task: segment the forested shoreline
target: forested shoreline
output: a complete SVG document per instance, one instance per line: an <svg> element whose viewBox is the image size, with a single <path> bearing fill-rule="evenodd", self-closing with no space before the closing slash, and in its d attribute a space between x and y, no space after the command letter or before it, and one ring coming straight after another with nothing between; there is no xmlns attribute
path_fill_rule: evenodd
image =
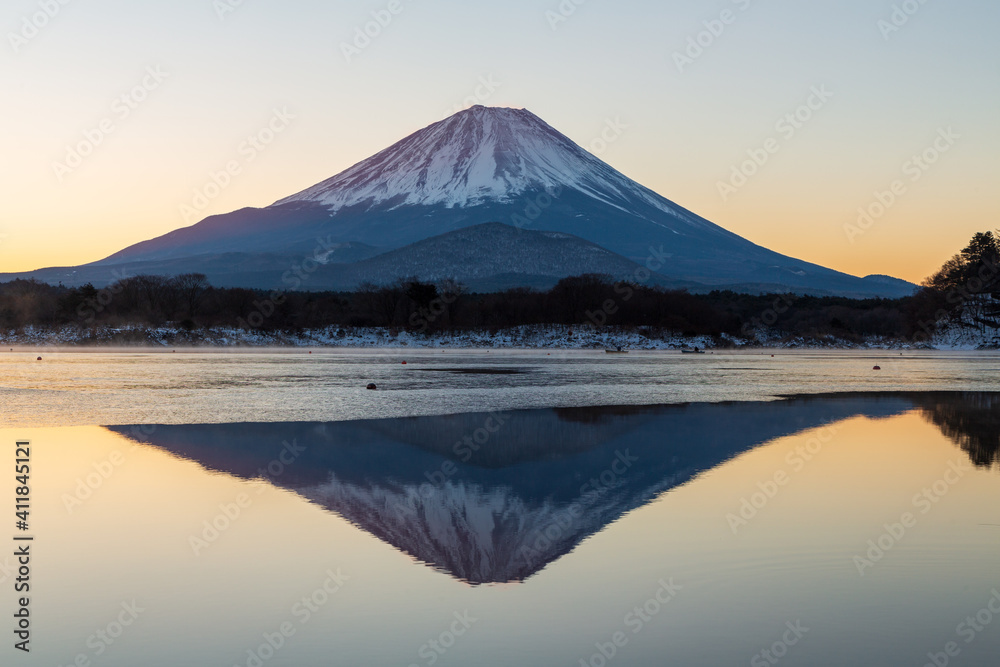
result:
<svg viewBox="0 0 1000 667"><path fill-rule="evenodd" d="M8 333L74 327L84 330L133 327L172 328L182 331L227 329L290 334L332 328L379 328L419 335L501 330L514 327L556 325L643 332L647 336L713 337L721 347L736 338L749 344L781 337L862 343L873 338L921 345L947 327L981 334L988 341L1000 328L1000 249L994 234L976 234L969 246L928 279L914 296L901 299L856 299L788 294L749 295L726 291L697 294L611 280L603 275L586 275L563 279L550 290L513 289L495 293L470 293L452 280L432 285L413 278L385 286L363 285L353 292L289 292L213 287L198 273L168 278L145 275L124 278L101 290L90 285L72 288L22 280L0 284L0 331Z"/></svg>

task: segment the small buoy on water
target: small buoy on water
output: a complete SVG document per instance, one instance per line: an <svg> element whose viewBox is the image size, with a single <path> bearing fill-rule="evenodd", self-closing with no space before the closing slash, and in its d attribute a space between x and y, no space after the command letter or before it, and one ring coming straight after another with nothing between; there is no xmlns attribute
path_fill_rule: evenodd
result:
<svg viewBox="0 0 1000 667"><path fill-rule="evenodd" d="M401 365L407 365L407 362L402 360Z"/></svg>
<svg viewBox="0 0 1000 667"><path fill-rule="evenodd" d="M42 357L40 355L38 358L37 356L37 361L42 361Z"/></svg>
<svg viewBox="0 0 1000 667"><path fill-rule="evenodd" d="M873 367L873 371L874 370L878 371L882 369L881 368L881 367L877 365Z"/></svg>
<svg viewBox="0 0 1000 667"><path fill-rule="evenodd" d="M370 390L377 390L377 386L375 383L371 383L367 385L367 389Z"/></svg>
<svg viewBox="0 0 1000 667"><path fill-rule="evenodd" d="M772 358L773 358L776 356L772 354L771 357Z"/></svg>

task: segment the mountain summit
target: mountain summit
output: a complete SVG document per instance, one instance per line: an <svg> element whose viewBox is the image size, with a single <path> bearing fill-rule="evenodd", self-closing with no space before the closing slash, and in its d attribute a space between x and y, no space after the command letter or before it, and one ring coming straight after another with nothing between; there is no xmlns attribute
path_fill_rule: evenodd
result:
<svg viewBox="0 0 1000 667"><path fill-rule="evenodd" d="M372 157L313 187L277 202L277 206L297 202L317 202L333 213L348 207L387 208L421 205L467 208L492 203L513 203L527 193L565 188L577 190L604 204L627 207L637 201L669 214L677 214L677 207L618 172L527 110L474 106L413 134Z"/></svg>
<svg viewBox="0 0 1000 667"><path fill-rule="evenodd" d="M561 255L580 259L564 268L567 275L599 271L610 262L644 264L657 257L657 281L750 291L790 291L863 297L904 295L913 292L910 283L858 278L767 250L702 218L628 178L527 110L475 106L427 127L325 181L261 209L249 208L208 218L192 226L131 246L101 261L74 271L52 270L34 273L42 279L58 278L68 284L109 275L108 267L125 266L132 273L203 272L219 284L261 286L246 266L269 266L268 276L279 275L298 258L315 256L337 268L316 275L337 275L336 287L341 289L361 283L359 262L413 245L412 252L435 253L439 237L454 247L453 231L471 230L462 237L482 255L501 251L490 246L498 230L483 223L502 223L520 230L559 233L564 237L523 234L522 244L547 243L563 237L566 243L588 242L622 257L619 262L606 256L596 264L576 250ZM513 261L505 265L505 286L537 271ZM464 266L438 266L436 273L479 276L488 284L491 279ZM437 253L473 262L476 253ZM371 268L379 263L368 262L363 269L367 280L372 280ZM518 257L538 256L532 252L519 252ZM396 278L394 273L384 276L386 283ZM328 287L317 282L306 288Z"/></svg>

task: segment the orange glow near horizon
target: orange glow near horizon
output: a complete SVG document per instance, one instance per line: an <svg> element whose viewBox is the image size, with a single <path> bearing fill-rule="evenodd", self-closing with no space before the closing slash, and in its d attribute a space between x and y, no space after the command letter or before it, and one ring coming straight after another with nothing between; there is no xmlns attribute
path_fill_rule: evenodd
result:
<svg viewBox="0 0 1000 667"><path fill-rule="evenodd" d="M854 221L847 203L767 199L766 193L746 193L746 198L725 204L703 194L712 184L704 183L683 188L671 195L667 185L658 189L664 196L727 229L776 252L855 275L886 274L919 283L965 245L973 232L989 230L998 216L989 212L990 203L981 202L984 213L977 214L968 202L964 211L958 214L950 201L923 197L888 214L850 244L843 226ZM120 201L96 203L93 211L76 208L80 201L73 201L60 219L69 228L39 244L33 234L9 233L0 236L0 272L20 272L55 266L72 266L97 261L125 247L188 226L173 206L148 184L136 183ZM204 216L232 211L247 206L261 207L310 185L309 176L298 178L273 163L261 180L236 184L207 208ZM23 211L24 229L42 229L52 224L44 211ZM941 219L982 220L977 224L941 227L935 224ZM312 173L324 173L317 164ZM910 230L925 230L918 236ZM657 190L648 180L644 184Z"/></svg>
<svg viewBox="0 0 1000 667"><path fill-rule="evenodd" d="M293 11L280 5L246 3L222 19L203 3L184 2L154 11L69 6L9 58L0 76L9 103L0 129L3 212L0 218L0 274L87 263L213 215L272 203L334 175L411 133L473 103L526 108L586 148L612 118L626 127L598 156L629 177L720 226L774 251L855 275L888 274L919 283L964 246L973 233L998 227L1000 200L995 196L996 156L1000 151L1000 93L994 73L1000 46L990 29L1000 21L1000 5L976 0L974 8L927 3L899 34L881 35L877 23L884 13L858 2L822 10L791 2L735 3L737 20L691 63L679 68L676 57L713 16L693 0L675 3L588 4L555 28L546 20L546 6L526 0L480 7L446 0L408 8L359 56L347 59L339 45L371 16L358 6L309 2ZM264 127L276 108L295 115L287 129L191 220L179 212L230 160L241 159L240 143ZM906 189L860 237L844 232L899 179ZM941 131L953 131L959 138L916 175L905 165L934 146ZM38 8L34 1L16 0L0 11L5 25L16 26ZM96 137L94 150L68 173L55 167L86 137ZM724 197L719 188L756 154L759 163L737 190ZM801 111L820 88L831 94L791 130L782 120ZM771 139L773 152L760 157Z"/></svg>

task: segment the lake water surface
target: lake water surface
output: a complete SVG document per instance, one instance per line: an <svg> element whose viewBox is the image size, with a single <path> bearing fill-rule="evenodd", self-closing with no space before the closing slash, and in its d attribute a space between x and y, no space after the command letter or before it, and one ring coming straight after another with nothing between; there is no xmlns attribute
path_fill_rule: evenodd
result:
<svg viewBox="0 0 1000 667"><path fill-rule="evenodd" d="M0 361L4 443L32 441L33 653L13 664L194 666L465 665L499 666L794 665L996 665L1000 647L1000 406L996 355L719 354L699 356L518 353L319 353L171 354L6 354ZM13 613L12 558L0 559L2 608ZM0 478L0 496L13 498L13 479Z"/></svg>
<svg viewBox="0 0 1000 667"><path fill-rule="evenodd" d="M229 352L60 352L40 351L0 353L0 425L24 426L299 421L331 421L545 407L640 405L732 400L767 400L783 395L845 391L917 390L1000 390L1000 353L832 352L756 352L691 355L658 352L609 355L601 351L510 352L506 351L344 350ZM379 385L379 393L364 390L370 381Z"/></svg>

